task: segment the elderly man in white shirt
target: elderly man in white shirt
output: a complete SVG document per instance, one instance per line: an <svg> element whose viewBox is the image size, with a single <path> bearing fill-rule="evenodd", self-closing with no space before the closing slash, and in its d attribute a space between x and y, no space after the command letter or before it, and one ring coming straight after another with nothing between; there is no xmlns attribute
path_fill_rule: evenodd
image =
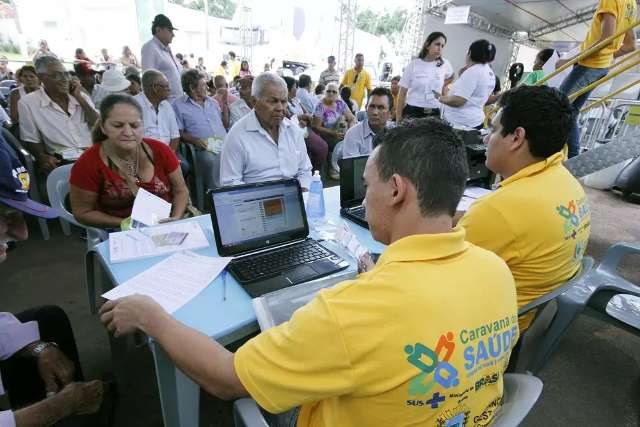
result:
<svg viewBox="0 0 640 427"><path fill-rule="evenodd" d="M152 30L153 38L143 45L141 52L141 64L143 70L151 69L155 69L163 73L169 82L171 92L169 98L170 102L183 94L181 82L181 77L182 67L173 54L169 46L174 37L174 28L170 20L164 14L159 14L154 19L152 26Z"/></svg>
<svg viewBox="0 0 640 427"><path fill-rule="evenodd" d="M190 169L188 163L180 154L178 150L180 142L180 134L178 124L173 107L168 100L170 89L169 83L165 76L157 70L149 69L142 74L141 82L142 90L143 91L133 97L141 105L143 113L144 131L144 136L150 138L163 142L171 147L179 159L183 176L188 176Z"/></svg>
<svg viewBox="0 0 640 427"><path fill-rule="evenodd" d="M309 189L311 178L311 163L307 154L303 131L284 116L288 101L286 82L274 72L263 72L254 79L252 86L252 94L254 102L254 110L235 124L224 140L221 162L221 185L233 185L296 177L303 189Z"/></svg>
<svg viewBox="0 0 640 427"><path fill-rule="evenodd" d="M366 109L367 118L351 128L346 132L342 149L342 158L352 157L370 154L373 149L373 140L376 134L382 131L390 117L392 106L393 108L393 97L390 91L386 88L378 87L373 90L368 98L367 111Z"/></svg>
<svg viewBox="0 0 640 427"><path fill-rule="evenodd" d="M35 61L35 69L42 84L42 88L28 94L20 99L18 106L20 121L20 135L22 140L29 143L41 169L47 173L59 165L62 160L76 160L83 150L91 146L91 128L98 117L98 112L90 98L82 89L78 79L71 79L70 75L59 60L50 56L42 56Z"/></svg>

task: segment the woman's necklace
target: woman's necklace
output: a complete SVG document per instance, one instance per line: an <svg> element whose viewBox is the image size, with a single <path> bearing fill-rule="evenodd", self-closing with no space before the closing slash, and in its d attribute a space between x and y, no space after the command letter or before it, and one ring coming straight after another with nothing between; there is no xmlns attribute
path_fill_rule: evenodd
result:
<svg viewBox="0 0 640 427"><path fill-rule="evenodd" d="M124 159L113 153L109 145L109 157L113 157L113 160L116 161L116 166L120 169L126 174L134 178L136 185L140 185L141 179L139 172L139 153L140 147L138 144L134 158L130 160Z"/></svg>

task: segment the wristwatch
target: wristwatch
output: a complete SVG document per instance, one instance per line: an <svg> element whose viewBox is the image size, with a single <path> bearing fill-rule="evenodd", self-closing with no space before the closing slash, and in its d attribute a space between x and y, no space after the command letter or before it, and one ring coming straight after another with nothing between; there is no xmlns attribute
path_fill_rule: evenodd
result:
<svg viewBox="0 0 640 427"><path fill-rule="evenodd" d="M39 342L31 351L31 353L33 357L37 357L47 348L52 346L57 347L58 347L57 343L53 342Z"/></svg>

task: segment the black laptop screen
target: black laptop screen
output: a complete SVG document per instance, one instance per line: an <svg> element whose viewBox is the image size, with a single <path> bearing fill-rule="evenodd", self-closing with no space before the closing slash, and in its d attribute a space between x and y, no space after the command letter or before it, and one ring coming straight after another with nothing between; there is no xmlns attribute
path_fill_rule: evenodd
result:
<svg viewBox="0 0 640 427"><path fill-rule="evenodd" d="M342 159L340 165L340 195L341 207L351 207L361 204L365 197L366 190L364 186L363 175L366 163L369 155L355 157Z"/></svg>
<svg viewBox="0 0 640 427"><path fill-rule="evenodd" d="M219 254L225 256L233 255L262 248L268 247L299 238L305 238L308 234L308 227L299 185L297 180L283 180L270 182L229 187L218 189L212 191L212 220Z"/></svg>

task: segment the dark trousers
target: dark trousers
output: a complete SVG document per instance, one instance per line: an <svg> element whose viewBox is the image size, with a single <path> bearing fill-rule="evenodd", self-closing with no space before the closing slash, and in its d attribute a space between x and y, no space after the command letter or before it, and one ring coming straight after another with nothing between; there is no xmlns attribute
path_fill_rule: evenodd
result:
<svg viewBox="0 0 640 427"><path fill-rule="evenodd" d="M418 107L407 104L404 108L402 112L403 118L415 118L436 117L440 117L440 109L438 108L430 109L426 109L422 107Z"/></svg>
<svg viewBox="0 0 640 427"><path fill-rule="evenodd" d="M315 132L309 129L307 138L305 140L308 155L312 164L313 171L317 170L322 171L323 164L327 161L327 157L329 149L327 142Z"/></svg>
<svg viewBox="0 0 640 427"><path fill-rule="evenodd" d="M44 384L39 374L36 360L32 358L23 358L14 356L0 363L0 368L3 384L8 393L11 407L17 409L34 403L44 399L46 395ZM27 310L14 315L22 322L37 321L40 334L40 340L57 343L60 349L73 363L75 367L75 382L83 380L77 349L70 322L64 311L56 306L45 306ZM80 425L81 420L65 420L64 424L60 423L56 426L72 426Z"/></svg>

